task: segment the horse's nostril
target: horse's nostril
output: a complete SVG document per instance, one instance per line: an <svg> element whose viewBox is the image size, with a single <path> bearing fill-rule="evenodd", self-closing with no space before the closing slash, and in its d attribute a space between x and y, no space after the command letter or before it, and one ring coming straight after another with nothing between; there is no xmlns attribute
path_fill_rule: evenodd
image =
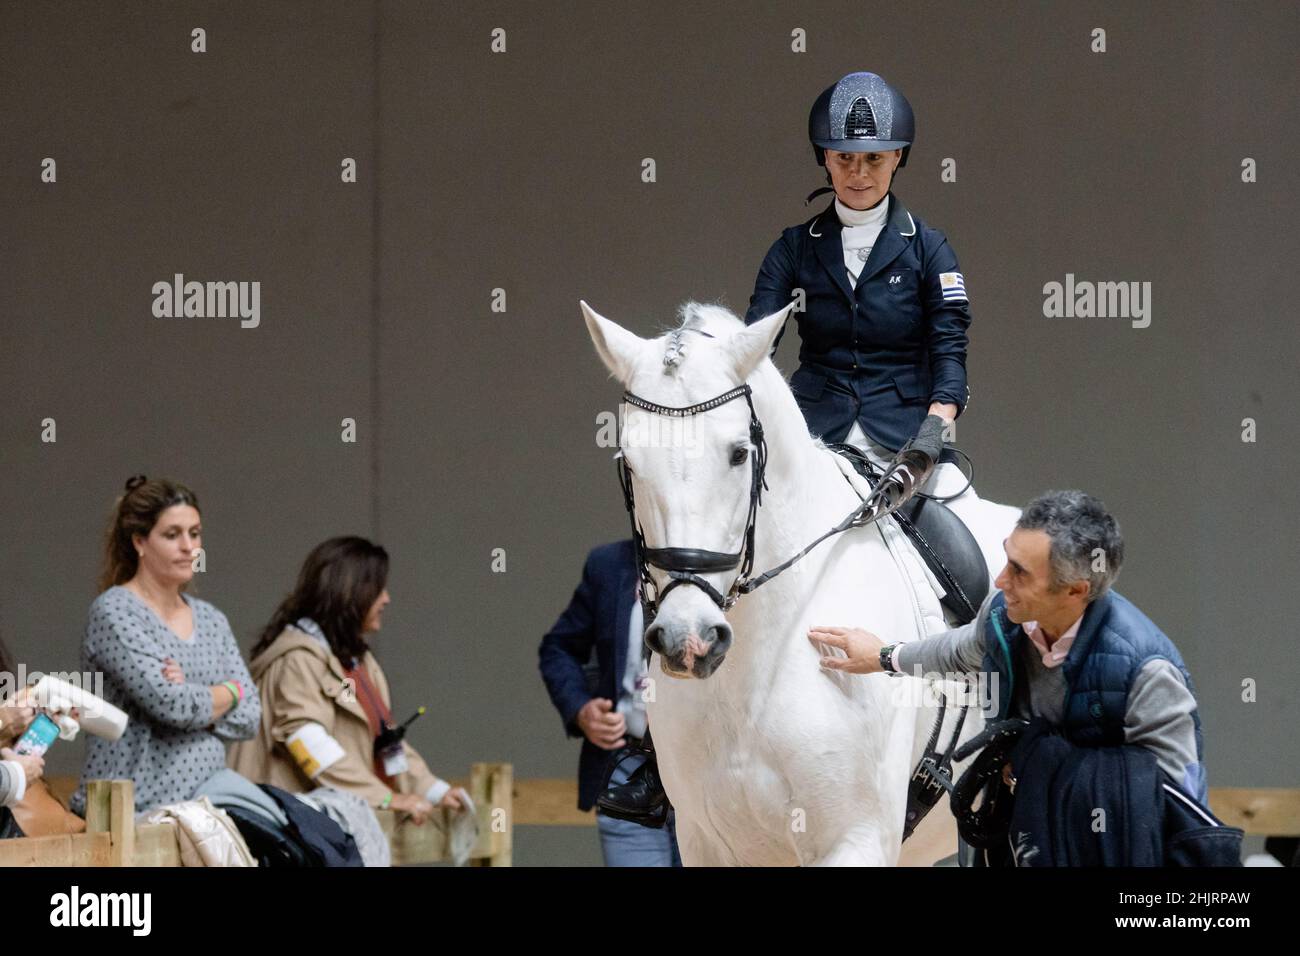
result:
<svg viewBox="0 0 1300 956"><path fill-rule="evenodd" d="M658 624L653 624L645 631L644 638L645 643L656 653L663 655L664 651L661 645L662 634L663 630L662 626Z"/></svg>
<svg viewBox="0 0 1300 956"><path fill-rule="evenodd" d="M723 623L713 627L713 645L721 650L725 650L729 647L732 637L732 631L729 625Z"/></svg>

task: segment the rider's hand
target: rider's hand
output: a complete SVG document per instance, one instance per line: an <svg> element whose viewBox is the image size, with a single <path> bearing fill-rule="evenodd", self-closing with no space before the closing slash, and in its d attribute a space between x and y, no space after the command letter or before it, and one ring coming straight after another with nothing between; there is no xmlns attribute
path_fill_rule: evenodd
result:
<svg viewBox="0 0 1300 956"><path fill-rule="evenodd" d="M879 655L884 643L875 635L863 629L815 626L808 631L808 639L815 645L819 644L845 651L846 657L822 655L820 663L823 668L857 674L869 674L882 672Z"/></svg>
<svg viewBox="0 0 1300 956"><path fill-rule="evenodd" d="M593 698L586 703L579 712L576 719L585 736L596 746L606 750L617 750L625 745L626 722L623 714L612 711L613 705L608 698Z"/></svg>
<svg viewBox="0 0 1300 956"><path fill-rule="evenodd" d="M952 403L947 403L933 402L930 406L927 412L928 415L934 415L942 419L946 425L951 425L955 420L957 416L957 406Z"/></svg>

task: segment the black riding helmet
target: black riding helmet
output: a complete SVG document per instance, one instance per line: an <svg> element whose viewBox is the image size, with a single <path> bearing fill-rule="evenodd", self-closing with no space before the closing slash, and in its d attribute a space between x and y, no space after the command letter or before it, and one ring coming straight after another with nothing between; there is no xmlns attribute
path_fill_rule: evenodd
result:
<svg viewBox="0 0 1300 956"><path fill-rule="evenodd" d="M811 108L808 121L809 137L818 165L825 167L825 151L860 152L902 150L897 169L905 166L914 136L914 119L911 107L906 98L876 73L856 72L847 75L821 93ZM816 191L813 196L829 190L824 188Z"/></svg>

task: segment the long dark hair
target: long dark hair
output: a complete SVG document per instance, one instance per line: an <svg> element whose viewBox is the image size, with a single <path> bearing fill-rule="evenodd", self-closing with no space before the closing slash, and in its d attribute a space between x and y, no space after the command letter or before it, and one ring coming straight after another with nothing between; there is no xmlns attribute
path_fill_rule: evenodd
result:
<svg viewBox="0 0 1300 956"><path fill-rule="evenodd" d="M124 494L117 500L106 536L104 562L99 582L99 591L125 583L136 575L139 559L132 538L137 534L147 538L163 510L176 505L187 505L200 510L196 495L181 483L168 479L149 479L143 475L134 475L126 481Z"/></svg>
<svg viewBox="0 0 1300 956"><path fill-rule="evenodd" d="M323 631L332 651L345 666L350 666L362 657L368 648L362 636L362 625L370 609L386 587L389 559L385 549L360 536L345 536L330 539L316 546L307 557L302 567L294 591L284 599L263 631L252 652L254 657L266 649L286 627L303 617L311 618Z"/></svg>

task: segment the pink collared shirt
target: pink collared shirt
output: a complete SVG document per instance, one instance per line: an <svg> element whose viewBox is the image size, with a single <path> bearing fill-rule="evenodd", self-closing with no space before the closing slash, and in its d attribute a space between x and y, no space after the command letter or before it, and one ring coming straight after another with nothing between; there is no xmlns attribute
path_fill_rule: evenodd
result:
<svg viewBox="0 0 1300 956"><path fill-rule="evenodd" d="M1040 653L1043 665L1049 669L1058 666L1066 657L1078 631L1083 614L1048 648L1044 637L1036 621L1026 622L1023 627L1025 633L1033 643Z"/></svg>

